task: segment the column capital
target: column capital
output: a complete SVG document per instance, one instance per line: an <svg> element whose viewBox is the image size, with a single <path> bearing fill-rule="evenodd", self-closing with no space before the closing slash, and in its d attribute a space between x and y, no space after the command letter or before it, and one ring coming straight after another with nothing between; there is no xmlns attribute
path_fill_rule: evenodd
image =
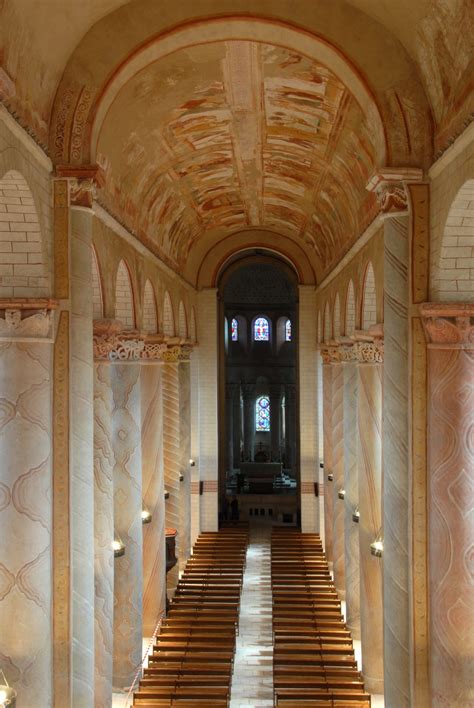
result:
<svg viewBox="0 0 474 708"><path fill-rule="evenodd" d="M354 331L352 338L354 341L355 352L358 363L363 364L378 364L383 363L384 357L384 348L383 325L375 325L370 327L368 331L358 330Z"/></svg>
<svg viewBox="0 0 474 708"><path fill-rule="evenodd" d="M59 305L57 300L45 298L0 298L0 341L52 341L53 334L52 319L53 310L57 309Z"/></svg>
<svg viewBox="0 0 474 708"><path fill-rule="evenodd" d="M153 335L144 334L134 330L124 330L122 323L116 320L100 320L94 322L93 345L95 359L113 362L120 362L131 361L139 363L141 361L154 361L166 363L177 363L189 360L193 348L189 341L174 337L167 337L159 334Z"/></svg>
<svg viewBox="0 0 474 708"><path fill-rule="evenodd" d="M225 384L225 396L227 400L233 400L236 391L239 385L240 384L238 384L234 382L230 382Z"/></svg>
<svg viewBox="0 0 474 708"><path fill-rule="evenodd" d="M367 190L375 193L377 200L379 204L381 213L387 216L395 216L408 211L408 194L406 188L406 182L420 182L423 178L423 170L419 168L404 167L400 168L383 167L376 171L372 176L366 186Z"/></svg>
<svg viewBox="0 0 474 708"><path fill-rule="evenodd" d="M420 305L420 312L426 338L429 346L435 348L470 349L474 349L474 303L454 303L424 303Z"/></svg>
<svg viewBox="0 0 474 708"><path fill-rule="evenodd" d="M269 395L270 399L279 399L281 400L283 393L281 384L270 384L269 387Z"/></svg>
<svg viewBox="0 0 474 708"><path fill-rule="evenodd" d="M285 396L287 400L295 400L296 396L296 384L292 383L286 383L285 386Z"/></svg>
<svg viewBox="0 0 474 708"><path fill-rule="evenodd" d="M249 400L251 400L255 395L255 384L251 383L243 383L242 385L241 383L242 396L244 400L244 401Z"/></svg>
<svg viewBox="0 0 474 708"><path fill-rule="evenodd" d="M55 171L56 177L60 179L67 179L69 182L69 202L71 206L75 206L91 208L96 195L97 189L103 186L105 180L102 168L96 163L91 165L57 165Z"/></svg>
<svg viewBox="0 0 474 708"><path fill-rule="evenodd" d="M338 348L337 343L329 343L320 346L320 352L322 359L322 363L326 365L331 364L340 363Z"/></svg>

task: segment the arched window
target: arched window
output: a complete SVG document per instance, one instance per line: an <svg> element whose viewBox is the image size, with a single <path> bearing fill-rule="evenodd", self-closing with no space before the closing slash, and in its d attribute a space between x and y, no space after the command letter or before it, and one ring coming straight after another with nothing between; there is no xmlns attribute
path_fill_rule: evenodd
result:
<svg viewBox="0 0 474 708"><path fill-rule="evenodd" d="M238 341L238 322L236 318L233 318L231 322L231 340L234 342Z"/></svg>
<svg viewBox="0 0 474 708"><path fill-rule="evenodd" d="M268 396L259 396L256 401L256 432L266 432L270 431L270 402Z"/></svg>
<svg viewBox="0 0 474 708"><path fill-rule="evenodd" d="M269 326L269 320L263 317L258 317L254 323L254 341L269 341L270 337Z"/></svg>
<svg viewBox="0 0 474 708"><path fill-rule="evenodd" d="M285 325L285 341L290 342L292 341L292 335L291 320L287 318Z"/></svg>

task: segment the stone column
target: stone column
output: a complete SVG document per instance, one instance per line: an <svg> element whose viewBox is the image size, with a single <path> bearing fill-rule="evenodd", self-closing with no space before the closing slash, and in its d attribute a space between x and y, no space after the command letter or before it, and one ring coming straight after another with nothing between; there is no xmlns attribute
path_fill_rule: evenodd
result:
<svg viewBox="0 0 474 708"><path fill-rule="evenodd" d="M413 466L411 452L410 410L411 384L409 372L409 362L413 350L410 329L410 307L416 292L428 272L427 252L429 243L414 242L412 236L416 228L428 233L426 208L415 211L412 202L409 216L407 189L408 184L422 180L423 172L417 168L387 168L373 175L366 188L376 193L384 225L384 333L386 345L383 372L383 530L384 534L383 565L384 629L384 685L386 706L407 707L413 703L413 687L415 683L415 666L418 649L412 640L418 630L413 631L414 617L420 614L414 606L418 600L411 595L412 569L411 559L413 534L411 512L413 501L410 484L413 477ZM418 666L422 682L424 678L422 666ZM425 193L422 199L427 205L429 196Z"/></svg>
<svg viewBox="0 0 474 708"><path fill-rule="evenodd" d="M169 495L165 503L165 519L166 527L177 529L178 533L176 541L176 556L179 557L179 546L180 542L179 527L180 515L179 496L180 492L179 441L180 426L179 415L179 376L177 363L164 363L163 368L163 444L165 488ZM177 564L167 575L167 586L169 591L175 589L178 577L179 569Z"/></svg>
<svg viewBox="0 0 474 708"><path fill-rule="evenodd" d="M332 378L333 368L330 363L331 359L329 350L326 348L321 348L321 354L323 361L323 420L324 474L324 488L321 490L324 495L325 547L325 551L328 562L332 565L333 559L333 469L332 446L333 442L332 427Z"/></svg>
<svg viewBox="0 0 474 708"><path fill-rule="evenodd" d="M285 384L285 443L287 462L287 468L291 470L292 475L296 477L297 473L296 466L296 456L295 452L296 434L296 388L295 384Z"/></svg>
<svg viewBox="0 0 474 708"><path fill-rule="evenodd" d="M383 635L384 609L382 595L382 560L371 554L370 546L376 539L382 528L382 375L383 345L379 339L376 344L367 337L367 341L357 342L358 368L358 421L359 443L358 490L360 516L359 523L360 600L362 667L367 690L372 693L382 694L384 690L384 668Z"/></svg>
<svg viewBox="0 0 474 708"><path fill-rule="evenodd" d="M234 465L234 399L236 387L236 383L226 384L225 392L226 408L226 473L232 472Z"/></svg>
<svg viewBox="0 0 474 708"><path fill-rule="evenodd" d="M233 460L234 468L240 467L241 451L242 428L241 407L240 385L236 383L236 388L233 400Z"/></svg>
<svg viewBox="0 0 474 708"><path fill-rule="evenodd" d="M143 632L145 637L151 637L158 619L166 606L166 561L163 450L162 368L162 364L144 364L141 368L141 434L143 507L151 513L151 522L143 525Z"/></svg>
<svg viewBox="0 0 474 708"><path fill-rule="evenodd" d="M111 384L111 365L106 362L94 365L94 534L95 538L94 549L94 567L95 589L94 618L95 623L94 644L95 662L94 705L98 708L110 708L112 693L113 657L114 555L112 545L114 538L114 503L113 474L115 462L113 446L112 414L114 405Z"/></svg>
<svg viewBox="0 0 474 708"><path fill-rule="evenodd" d="M333 507L333 568L335 585L341 600L345 600L345 564L344 531L345 509L344 501L339 498L339 492L344 489L344 432L343 409L344 375L342 366L340 362L338 348L334 348L333 352L334 360L332 364L332 460L333 481L332 485Z"/></svg>
<svg viewBox="0 0 474 708"><path fill-rule="evenodd" d="M20 309L7 309L0 313L0 401L0 611L0 666L9 682L18 691L18 706L50 706L52 702L52 400L52 329L49 315L42 311L22 319Z"/></svg>
<svg viewBox="0 0 474 708"><path fill-rule="evenodd" d="M130 363L113 363L111 377L114 405L112 418L113 446L115 458L113 487L114 491L114 516L115 536L125 544L125 556L115 559L114 604L114 633L113 686L121 689L131 685L142 654L143 547L142 540L142 471L141 436L140 364Z"/></svg>
<svg viewBox="0 0 474 708"><path fill-rule="evenodd" d="M474 534L474 500L473 487L474 453L473 437L474 423L474 304L453 303L447 304L425 304L420 307L428 343L428 464L429 572L431 706L436 708L447 705L459 708L470 705L472 698L472 678L474 674L474 627L472 561Z"/></svg>
<svg viewBox="0 0 474 708"><path fill-rule="evenodd" d="M271 385L269 394L271 423L270 429L271 439L271 460L277 462L281 461L281 436L280 438L281 422L282 391L280 385Z"/></svg>
<svg viewBox="0 0 474 708"><path fill-rule="evenodd" d="M191 545L193 545L200 533L201 524L200 515L200 484L199 445L200 439L199 410L200 404L199 399L200 395L199 384L199 349L195 346L191 355L190 363L191 387L191 458L193 462L191 469Z"/></svg>
<svg viewBox="0 0 474 708"><path fill-rule="evenodd" d="M243 384L242 389L244 408L243 406L244 418L244 457L245 461L253 461L254 453L255 425L255 384Z"/></svg>
<svg viewBox="0 0 474 708"><path fill-rule="evenodd" d="M179 444L180 476L181 480L180 484L179 499L180 506L179 513L179 546L178 561L179 571L183 570L190 555L191 549L191 529L190 525L191 515L191 484L189 460L190 459L191 429L190 370L190 361L181 361L178 368L179 380L179 431L180 435Z"/></svg>
<svg viewBox="0 0 474 708"><path fill-rule="evenodd" d="M346 595L346 621L354 639L360 639L360 584L359 561L359 531L358 524L353 521L353 514L359 504L358 479L358 443L357 415L358 397L356 355L354 346L340 346L340 355L343 363L344 389L343 393L344 447L344 484L345 494L344 503L345 573Z"/></svg>

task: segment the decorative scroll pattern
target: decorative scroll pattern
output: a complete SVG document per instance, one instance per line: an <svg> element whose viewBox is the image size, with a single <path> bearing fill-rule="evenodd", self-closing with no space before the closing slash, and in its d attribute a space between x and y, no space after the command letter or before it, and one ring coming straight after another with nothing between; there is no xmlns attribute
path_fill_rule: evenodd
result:
<svg viewBox="0 0 474 708"><path fill-rule="evenodd" d="M68 184L67 180L58 180L53 181L54 197L54 288L56 298L67 299L69 296L69 207Z"/></svg>

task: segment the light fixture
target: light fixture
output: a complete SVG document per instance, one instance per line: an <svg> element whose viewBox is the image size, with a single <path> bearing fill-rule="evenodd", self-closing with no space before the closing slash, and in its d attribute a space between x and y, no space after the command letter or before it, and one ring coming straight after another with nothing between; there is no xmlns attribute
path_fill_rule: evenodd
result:
<svg viewBox="0 0 474 708"><path fill-rule="evenodd" d="M319 467L322 469L324 469L324 462L320 462Z"/></svg>
<svg viewBox="0 0 474 708"><path fill-rule="evenodd" d="M116 538L112 543L112 548L114 552L114 557L117 558L122 556L125 555L125 544L120 540L122 539Z"/></svg>
<svg viewBox="0 0 474 708"><path fill-rule="evenodd" d="M3 683L0 687L0 708L14 708L16 705L16 701L17 695L16 691L9 686L4 674L2 670L0 672L3 678Z"/></svg>
<svg viewBox="0 0 474 708"><path fill-rule="evenodd" d="M345 496L345 489L342 488L338 490L338 498L342 500L344 500Z"/></svg>
<svg viewBox="0 0 474 708"><path fill-rule="evenodd" d="M356 507L353 512L352 514L352 518L353 522L358 523L359 523L360 515L359 507Z"/></svg>
<svg viewBox="0 0 474 708"><path fill-rule="evenodd" d="M151 512L147 509L143 507L141 514L142 525L143 524L147 524L151 522L152 520L152 516Z"/></svg>
<svg viewBox="0 0 474 708"><path fill-rule="evenodd" d="M328 473L327 477L328 481L333 481L333 475L332 473Z"/></svg>
<svg viewBox="0 0 474 708"><path fill-rule="evenodd" d="M165 488L164 493L164 498L165 500L169 499L169 493Z"/></svg>
<svg viewBox="0 0 474 708"><path fill-rule="evenodd" d="M181 483L184 479L184 475L182 474L180 474L179 479L179 480Z"/></svg>
<svg viewBox="0 0 474 708"><path fill-rule="evenodd" d="M196 463L194 459L189 459L189 466L191 467L195 467Z"/></svg>
<svg viewBox="0 0 474 708"><path fill-rule="evenodd" d="M383 556L383 539L382 534L380 531L375 541L370 544L370 550L372 555L379 558Z"/></svg>

